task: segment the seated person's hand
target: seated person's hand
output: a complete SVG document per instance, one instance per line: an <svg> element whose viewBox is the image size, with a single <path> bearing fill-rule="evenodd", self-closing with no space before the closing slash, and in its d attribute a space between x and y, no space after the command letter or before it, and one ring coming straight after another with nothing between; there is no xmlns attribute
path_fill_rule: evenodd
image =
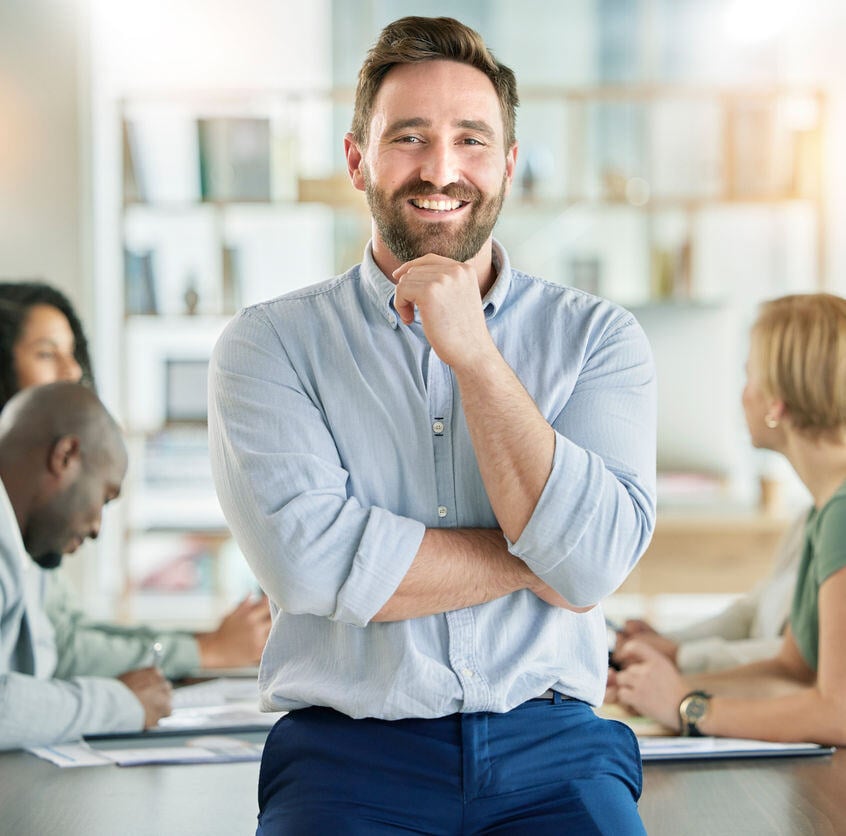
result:
<svg viewBox="0 0 846 836"><path fill-rule="evenodd" d="M255 601L249 596L239 603L235 609L225 616L216 630L212 632L197 634L201 666L205 668L238 667L258 664L268 636L271 624L270 610L266 596L262 595Z"/></svg>
<svg viewBox="0 0 846 836"><path fill-rule="evenodd" d="M617 634L615 648L619 648L627 641L632 638L636 638L640 641L650 645L666 657L675 665L677 664L678 645L658 632L646 622L638 619L630 619L625 622L622 628ZM614 656L615 663L617 661L616 650Z"/></svg>
<svg viewBox="0 0 846 836"><path fill-rule="evenodd" d="M669 659L648 643L636 638L626 642L614 653L622 669L618 671L609 670L609 688L613 677L614 689L613 700L639 715L650 717L673 731L679 731L678 706L683 698L690 690Z"/></svg>
<svg viewBox="0 0 846 836"><path fill-rule="evenodd" d="M605 696L603 702L606 703L618 703L617 696L617 670L609 666L607 679Z"/></svg>
<svg viewBox="0 0 846 836"><path fill-rule="evenodd" d="M148 729L154 727L162 717L169 715L171 711L172 686L157 668L150 667L127 672L116 678L129 688L141 703L145 711L144 728Z"/></svg>

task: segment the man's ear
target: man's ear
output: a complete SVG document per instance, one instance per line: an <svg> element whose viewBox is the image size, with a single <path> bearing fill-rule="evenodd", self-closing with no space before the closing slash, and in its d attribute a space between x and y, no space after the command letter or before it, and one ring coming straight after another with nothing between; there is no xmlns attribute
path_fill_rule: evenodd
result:
<svg viewBox="0 0 846 836"><path fill-rule="evenodd" d="M510 193L516 168L518 153L518 143L516 141L506 154L506 180L507 184L506 193Z"/></svg>
<svg viewBox="0 0 846 836"><path fill-rule="evenodd" d="M79 471L81 467L81 450L80 437L73 435L61 436L54 442L48 453L48 469L51 476L58 483L63 486L76 480Z"/></svg>
<svg viewBox="0 0 846 836"><path fill-rule="evenodd" d="M344 138L344 150L347 163L348 171L353 186L358 190L365 191L365 185L363 173L361 168L363 156L361 149L349 131Z"/></svg>

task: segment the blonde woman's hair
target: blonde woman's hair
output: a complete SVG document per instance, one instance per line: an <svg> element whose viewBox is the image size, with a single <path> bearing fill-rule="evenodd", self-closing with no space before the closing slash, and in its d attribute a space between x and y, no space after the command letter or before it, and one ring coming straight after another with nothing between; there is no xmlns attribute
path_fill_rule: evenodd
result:
<svg viewBox="0 0 846 836"><path fill-rule="evenodd" d="M751 338L762 385L767 394L784 402L793 426L798 430L818 434L841 429L846 425L846 299L828 293L816 293L784 296L764 303L752 329Z"/></svg>

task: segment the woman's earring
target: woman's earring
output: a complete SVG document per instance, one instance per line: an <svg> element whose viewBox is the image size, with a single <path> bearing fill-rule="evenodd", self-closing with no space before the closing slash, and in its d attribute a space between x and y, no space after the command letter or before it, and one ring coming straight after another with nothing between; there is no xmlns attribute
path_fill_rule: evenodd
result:
<svg viewBox="0 0 846 836"><path fill-rule="evenodd" d="M765 416L764 420L767 427L771 429L776 429L779 425L779 420L772 416Z"/></svg>

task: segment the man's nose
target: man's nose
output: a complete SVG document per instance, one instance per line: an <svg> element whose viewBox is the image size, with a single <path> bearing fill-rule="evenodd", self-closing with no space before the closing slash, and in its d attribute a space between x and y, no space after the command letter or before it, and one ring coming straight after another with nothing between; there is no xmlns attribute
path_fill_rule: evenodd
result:
<svg viewBox="0 0 846 836"><path fill-rule="evenodd" d="M439 188L456 182L460 179L457 153L455 148L450 142L432 142L427 150L421 163L420 178L425 181Z"/></svg>

